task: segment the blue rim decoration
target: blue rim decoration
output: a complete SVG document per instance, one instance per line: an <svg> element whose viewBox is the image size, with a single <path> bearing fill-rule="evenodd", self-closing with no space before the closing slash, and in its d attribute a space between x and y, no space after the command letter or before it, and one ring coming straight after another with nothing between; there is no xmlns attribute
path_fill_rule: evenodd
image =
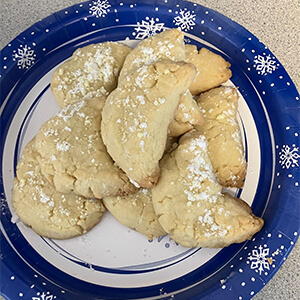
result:
<svg viewBox="0 0 300 300"><path fill-rule="evenodd" d="M267 283L280 267L290 252L299 235L300 227L299 208L299 94L284 68L268 48L243 27L217 12L197 4L180 0L148 0L138 1L94 0L75 5L58 12L38 22L23 32L1 51L0 85L1 89L1 167L3 163L4 147L12 120L23 100L40 78L73 53L75 49L94 42L113 41L129 39L141 40L166 28L179 27L185 34L186 41L201 46L200 42L193 39L195 36L219 49L231 64L233 73L232 82L238 87L253 115L259 138L262 166L255 196L252 205L254 213L263 217L265 224L264 228L251 240L239 245L233 245L220 251L214 258L195 270L185 275L158 285L136 288L113 288L86 282L68 275L50 264L38 254L22 235L17 226L11 222L11 213L7 203L3 182L4 174L2 166L0 180L1 248L1 294L9 299L84 299L93 299L97 298L106 299L168 298L173 295L178 299L249 299ZM15 164L19 155L19 145L26 130L26 120L29 119L45 89L36 99L29 110L18 134L17 144L14 150ZM135 270L123 271L130 274ZM251 136L246 139L251 142Z"/></svg>

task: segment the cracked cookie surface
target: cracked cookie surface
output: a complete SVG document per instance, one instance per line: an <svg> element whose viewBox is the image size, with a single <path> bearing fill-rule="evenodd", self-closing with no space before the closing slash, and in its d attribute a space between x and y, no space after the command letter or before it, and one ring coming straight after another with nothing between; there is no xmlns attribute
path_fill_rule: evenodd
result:
<svg viewBox="0 0 300 300"><path fill-rule="evenodd" d="M125 196L109 197L104 197L103 202L108 211L121 223L126 226L139 232L145 235L150 239L158 237L164 235L166 233L161 226L156 215L154 211L152 200L152 194L150 189L139 189L138 192L132 195Z"/></svg>
<svg viewBox="0 0 300 300"><path fill-rule="evenodd" d="M51 89L56 100L62 108L79 99L86 99L95 97L106 96L117 86L118 76L126 56L131 50L131 48L120 43L114 42L105 42L103 43L93 44L77 49L73 54L71 58L59 66L55 71L52 77L51 84Z"/></svg>
<svg viewBox="0 0 300 300"><path fill-rule="evenodd" d="M136 189L124 172L115 166L104 145L100 133L101 115L101 111L105 102L105 97L85 100L80 100L69 105L42 125L35 138L35 146L39 154L39 161L43 175L53 184L58 191L67 193L72 191L87 198L97 198L101 199L104 196L115 195L119 195L136 192Z"/></svg>
<svg viewBox="0 0 300 300"><path fill-rule="evenodd" d="M125 80L128 75L137 69L145 65L149 65L158 61L166 60L175 61L185 61L185 47L183 39L184 35L180 30L176 29L171 30L166 30L156 35L143 40L128 54L124 61L123 66L120 72L119 78L119 82Z"/></svg>
<svg viewBox="0 0 300 300"><path fill-rule="evenodd" d="M208 145L208 153L219 182L223 187L235 187L242 188L246 174L247 167L240 129L237 119L238 105L238 93L235 88L227 87L220 87L211 90L205 93L201 94L197 100L198 105L203 110L204 122L201 127L197 127L206 137Z"/></svg>
<svg viewBox="0 0 300 300"><path fill-rule="evenodd" d="M174 118L171 122L169 126L168 136L173 137L178 137L192 129L196 126L201 126L204 122L204 118L202 113L197 103L193 98L189 90L180 96L179 103Z"/></svg>
<svg viewBox="0 0 300 300"><path fill-rule="evenodd" d="M159 183L152 190L152 197L154 208L160 223L166 232L170 234L172 239L183 246L188 247L199 247L218 248L227 246L233 243L239 243L251 238L257 232L263 227L263 220L253 215L251 210L248 204L240 199L235 198L228 194L221 194L222 187L218 184L207 153L207 146L205 136L194 130L183 136L179 142L178 148L166 155L161 162L161 167L162 171Z"/></svg>
<svg viewBox="0 0 300 300"><path fill-rule="evenodd" d="M167 139L168 127L173 117L179 101L179 96L186 91L188 87L193 80L196 73L195 67L191 64L164 61L141 67L129 75L118 86L108 97L103 108L102 115L101 132L104 144L106 145L108 152L120 168L134 181L141 187L150 188L155 185L160 175L159 162L164 152Z"/></svg>
<svg viewBox="0 0 300 300"><path fill-rule="evenodd" d="M135 70L145 65L148 65L160 61L167 60L175 62L186 61L184 38L184 34L178 29L172 29L170 30L166 30L161 33L157 34L142 41L129 53L125 59L119 78L119 82L126 80L126 77ZM169 133L170 136L178 136L188 131L193 128L193 125L201 125L203 121L202 113L196 104L189 90L180 96L177 110L176 110L174 119L170 122Z"/></svg>
<svg viewBox="0 0 300 300"><path fill-rule="evenodd" d="M34 141L32 141L25 147L23 155L18 164L17 169L17 175L14 180L12 201L14 209L19 218L28 226L32 228L36 233L42 236L55 239L65 239L74 237L85 233L95 226L101 219L105 210L104 206L100 200L87 199L72 193L61 193L56 191L54 186L41 174L40 167L37 160L38 154L34 148Z"/></svg>
<svg viewBox="0 0 300 300"><path fill-rule="evenodd" d="M191 95L196 95L202 92L208 91L210 89L217 87L221 84L225 82L230 78L232 74L230 68L230 63L226 61L223 57L205 48L202 48L198 51L196 46L187 44L185 49L186 61L194 64L197 68L198 72L195 81L191 84L190 89Z"/></svg>

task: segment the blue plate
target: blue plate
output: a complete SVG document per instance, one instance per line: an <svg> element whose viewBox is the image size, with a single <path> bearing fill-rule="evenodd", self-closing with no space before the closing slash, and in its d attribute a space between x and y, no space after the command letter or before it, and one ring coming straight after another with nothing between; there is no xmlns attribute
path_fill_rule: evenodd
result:
<svg viewBox="0 0 300 300"><path fill-rule="evenodd" d="M183 1L166 0L162 1L143 0L135 4L131 1L95 0L75 5L52 15L37 23L22 33L1 51L1 203L1 294L8 299L50 300L55 299L129 299L145 298L158 299L164 298L189 299L249 299L265 285L281 266L299 236L299 97L297 90L281 64L266 46L244 28L219 13L199 5ZM49 88L52 73L56 66L70 56L76 48L93 43L107 41L122 41L133 46L140 40L172 27L180 27L185 34L185 42L206 47L221 55L231 63L233 75L228 85L238 86L240 94L239 111L239 120L243 134L248 164L248 171L244 189L230 191L248 202L256 215L261 216L265 222L264 228L249 241L222 249L186 249L176 244L167 236L149 241L139 234L120 225L107 213L98 226L84 236L65 241L51 240L39 237L23 224L14 214L11 202L11 188L17 162L25 145L35 134L40 126L59 109Z"/></svg>

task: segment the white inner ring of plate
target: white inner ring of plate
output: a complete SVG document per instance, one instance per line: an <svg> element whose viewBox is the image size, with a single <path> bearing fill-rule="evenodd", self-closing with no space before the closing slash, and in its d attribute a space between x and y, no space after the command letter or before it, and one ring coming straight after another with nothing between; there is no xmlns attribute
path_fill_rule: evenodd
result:
<svg viewBox="0 0 300 300"><path fill-rule="evenodd" d="M90 283L113 287L143 287L161 283L178 278L196 269L214 257L221 249L201 249L191 256L192 251L177 245L166 236L160 242L156 239L150 243L146 237L119 224L110 214L106 213L100 223L92 230L83 236L68 240L56 241L41 238L21 222L17 222L16 225L30 245L47 261L60 270L74 277ZM15 115L8 132L4 150L3 165L3 180L4 188L10 210L13 211L11 201L11 190L13 178L13 150L16 145L17 135L28 110L41 92L50 82L54 69L40 79L26 96ZM244 188L241 194L241 198L251 205L255 195L261 167L259 138L254 120L245 100L240 94L239 105L239 114L244 124L246 137L251 137L248 141L248 170ZM49 87L41 98L28 124L20 147L21 151L36 133L42 124L59 110ZM93 269L94 265L113 269L126 270L147 270L161 267L161 269L139 274L119 274L103 272ZM134 46L138 41L124 41L127 45ZM204 41L193 36L194 39L203 43ZM75 262L85 263L81 266ZM164 267L172 262L172 266ZM227 85L234 85L229 81Z"/></svg>

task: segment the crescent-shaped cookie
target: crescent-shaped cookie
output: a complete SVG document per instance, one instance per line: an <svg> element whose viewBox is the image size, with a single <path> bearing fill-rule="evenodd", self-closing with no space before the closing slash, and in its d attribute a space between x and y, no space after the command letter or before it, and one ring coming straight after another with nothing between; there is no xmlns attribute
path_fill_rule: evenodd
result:
<svg viewBox="0 0 300 300"><path fill-rule="evenodd" d="M197 102L203 113L204 118L204 122L201 126L197 127L206 137L208 145L208 153L215 173L221 185L225 187L236 187L240 188L243 186L247 168L243 144L242 143L240 128L237 121L238 101L238 94L236 88L226 87L219 87L202 94L198 97Z"/></svg>
<svg viewBox="0 0 300 300"><path fill-rule="evenodd" d="M234 243L239 243L251 238L257 232L263 227L263 220L254 215L247 203L228 194L221 194L222 188L217 181L210 162L207 152L207 144L205 136L195 130L192 130L180 139L178 148L171 153L166 155L161 162L161 176L157 186L152 189L152 199L155 211L158 217L159 222L166 232L170 234L172 239L183 246L188 247L202 247L215 248L224 247Z"/></svg>
<svg viewBox="0 0 300 300"><path fill-rule="evenodd" d="M180 63L166 61L164 62L159 62L139 68L127 76L126 80L121 81L118 86L108 97L103 109L102 114L101 132L104 144L106 145L108 152L120 168L135 182L141 187L150 188L155 185L160 175L159 162L164 152L167 139L168 128L179 102L179 96L186 91L196 74L196 69L192 64Z"/></svg>
<svg viewBox="0 0 300 300"><path fill-rule="evenodd" d="M125 59L119 78L119 82L125 80L127 75L131 73L138 68L158 61L167 60L177 62L186 60L184 38L184 34L178 29L174 29L166 30L142 41L129 53ZM178 106L173 119L170 124L169 131L169 135L173 137L179 136L193 128L193 125L201 125L203 122L203 117L201 112L188 89L185 93L180 96Z"/></svg>

